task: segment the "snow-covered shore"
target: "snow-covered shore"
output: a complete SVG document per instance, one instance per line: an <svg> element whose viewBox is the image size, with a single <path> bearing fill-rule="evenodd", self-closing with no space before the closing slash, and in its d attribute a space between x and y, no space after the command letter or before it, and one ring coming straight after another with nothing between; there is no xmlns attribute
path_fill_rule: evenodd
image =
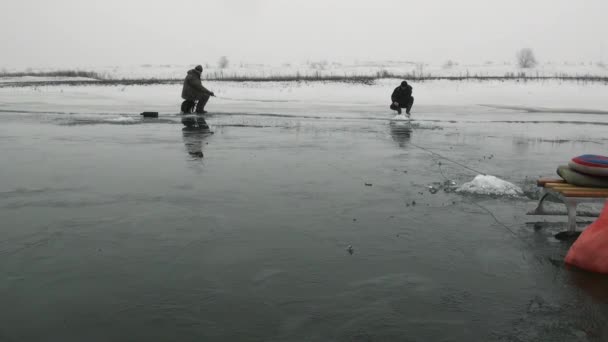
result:
<svg viewBox="0 0 608 342"><path fill-rule="evenodd" d="M483 64L459 64L455 62L440 65L421 62L395 61L340 63L324 61L311 62L303 63L287 63L278 65L262 64L250 64L238 62L232 63L226 68L220 68L213 64L201 62L205 70L203 76L212 78L229 77L245 77L268 78L298 76L307 77L379 77L390 75L408 75L418 77L508 77L524 75L528 77L608 77L608 68L605 62L563 63L541 63L536 68L522 69L513 63L507 62L487 62ZM80 66L76 69L95 73L105 79L171 79L182 78L188 70L194 67L198 63L194 61L192 65L178 65L174 64L154 65L147 64L120 66ZM49 68L29 68L25 70L4 68L0 75L0 83L3 79L2 74L21 73L37 73L54 72L65 69Z"/></svg>

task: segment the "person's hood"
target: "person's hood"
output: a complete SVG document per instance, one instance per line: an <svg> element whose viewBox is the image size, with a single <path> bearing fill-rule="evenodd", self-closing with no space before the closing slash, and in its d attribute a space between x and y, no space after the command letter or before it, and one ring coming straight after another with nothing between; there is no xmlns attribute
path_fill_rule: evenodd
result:
<svg viewBox="0 0 608 342"><path fill-rule="evenodd" d="M192 75L200 78L201 74L198 70L194 69L192 69L187 72L188 75Z"/></svg>

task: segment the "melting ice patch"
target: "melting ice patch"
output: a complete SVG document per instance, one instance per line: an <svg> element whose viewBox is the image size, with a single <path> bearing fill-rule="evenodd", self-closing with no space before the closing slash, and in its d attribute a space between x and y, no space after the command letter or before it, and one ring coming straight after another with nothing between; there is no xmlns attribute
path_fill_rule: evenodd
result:
<svg viewBox="0 0 608 342"><path fill-rule="evenodd" d="M482 195L512 196L517 197L523 195L523 190L519 187L511 183L491 175L477 175L472 181L464 184L457 188L455 192Z"/></svg>
<svg viewBox="0 0 608 342"><path fill-rule="evenodd" d="M73 116L66 118L61 118L59 121L67 125L89 125L106 124L125 125L141 123L142 121L138 116L137 118L130 116L116 116L94 115L81 115L77 116Z"/></svg>
<svg viewBox="0 0 608 342"><path fill-rule="evenodd" d="M113 123L133 123L137 121L132 117L122 116L121 116L119 117L110 118L106 121Z"/></svg>

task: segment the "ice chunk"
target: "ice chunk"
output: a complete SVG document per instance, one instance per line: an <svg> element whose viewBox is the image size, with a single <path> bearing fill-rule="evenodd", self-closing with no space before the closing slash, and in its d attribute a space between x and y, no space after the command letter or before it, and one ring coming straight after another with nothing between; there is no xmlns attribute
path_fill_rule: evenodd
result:
<svg viewBox="0 0 608 342"><path fill-rule="evenodd" d="M472 181L464 184L459 187L455 192L483 195L515 196L523 196L523 191L520 187L494 176L488 175L477 175Z"/></svg>

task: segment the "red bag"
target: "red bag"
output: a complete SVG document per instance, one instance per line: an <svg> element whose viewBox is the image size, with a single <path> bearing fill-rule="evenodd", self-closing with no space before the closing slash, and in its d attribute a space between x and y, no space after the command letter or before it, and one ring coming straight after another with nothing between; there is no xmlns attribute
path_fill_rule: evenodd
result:
<svg viewBox="0 0 608 342"><path fill-rule="evenodd" d="M578 239L571 247L565 259L566 263L591 272L608 274L608 201L604 207L598 219L582 232Z"/></svg>

